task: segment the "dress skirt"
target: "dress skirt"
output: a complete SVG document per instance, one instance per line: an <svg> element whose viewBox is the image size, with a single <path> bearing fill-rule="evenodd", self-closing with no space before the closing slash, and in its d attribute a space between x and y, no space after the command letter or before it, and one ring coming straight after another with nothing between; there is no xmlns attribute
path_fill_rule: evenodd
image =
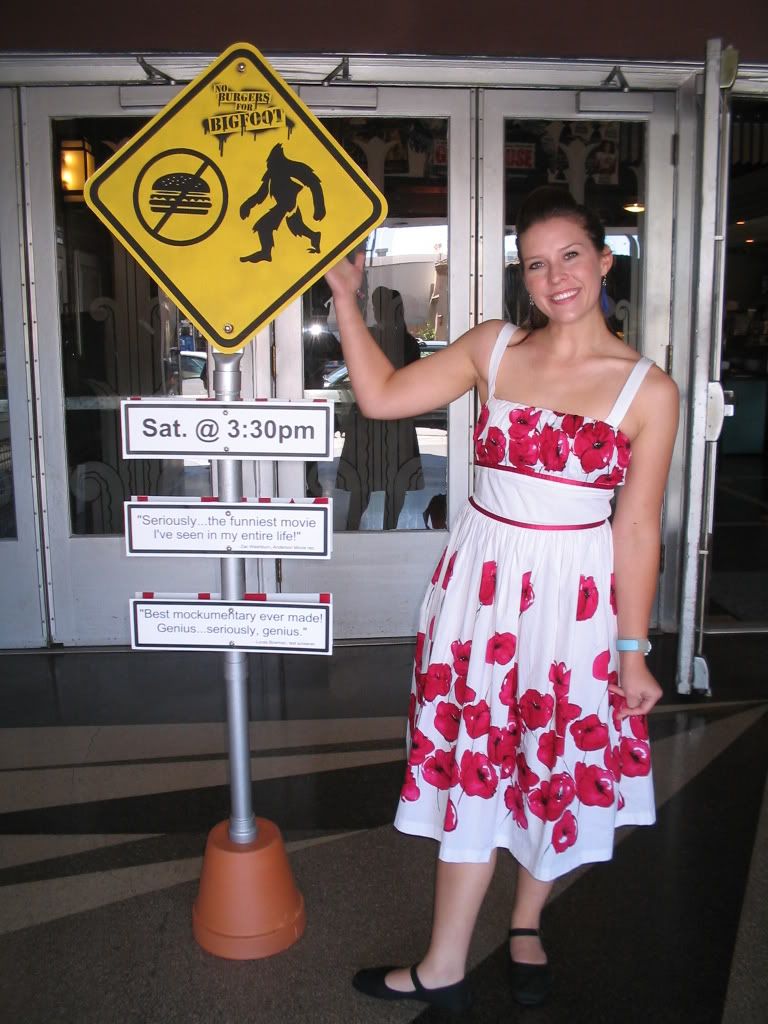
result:
<svg viewBox="0 0 768 1024"><path fill-rule="evenodd" d="M460 515L422 603L409 712L407 770L395 822L399 831L437 839L440 859L455 862L487 862L496 847L506 848L536 878L549 881L584 863L610 859L617 825L653 823L655 814L646 717L616 718L622 698L609 694L608 683L618 679L612 537L608 522L575 527L516 525L469 502Z"/></svg>

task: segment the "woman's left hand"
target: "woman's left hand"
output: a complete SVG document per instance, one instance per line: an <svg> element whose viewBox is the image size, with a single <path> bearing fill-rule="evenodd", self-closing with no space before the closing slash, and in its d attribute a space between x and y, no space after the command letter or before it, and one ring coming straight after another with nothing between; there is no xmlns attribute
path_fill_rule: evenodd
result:
<svg viewBox="0 0 768 1024"><path fill-rule="evenodd" d="M325 277L336 301L347 295L359 298L364 272L365 251L355 253L353 261L345 256L325 272Z"/></svg>
<svg viewBox="0 0 768 1024"><path fill-rule="evenodd" d="M622 657L620 667L618 684L609 683L608 688L609 692L624 698L625 703L618 711L618 717L621 721L628 716L648 714L663 695L663 690L646 666L643 655L632 652L632 660Z"/></svg>

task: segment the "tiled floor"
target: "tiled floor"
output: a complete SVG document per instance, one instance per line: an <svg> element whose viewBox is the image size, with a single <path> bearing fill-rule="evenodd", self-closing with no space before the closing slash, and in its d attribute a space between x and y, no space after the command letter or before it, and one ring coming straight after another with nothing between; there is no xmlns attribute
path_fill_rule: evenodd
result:
<svg viewBox="0 0 768 1024"><path fill-rule="evenodd" d="M0 1017L25 1023L111 1024L333 1022L439 1021L442 1015L413 1002L379 1004L353 992L348 980L358 966L417 959L428 936L435 847L430 841L397 835L390 824L404 770L402 740L411 651L407 644L338 648L333 658L251 658L252 770L255 811L280 825L307 909L307 933L284 954L246 963L218 959L202 951L191 935L191 914L207 831L229 813L223 694L219 656L88 652L0 656ZM506 982L505 932L515 871L510 858L502 855L473 943L471 969L476 1002L464 1020L631 1024L636 1021L764 1024L768 1016L768 799L767 638L744 636L709 641L713 699L678 698L672 685L674 643L664 639L651 655L668 694L651 718L658 810L657 826L620 831L613 862L582 869L559 883L545 914L546 938L558 984L550 1004L538 1010L519 1011L510 1000Z"/></svg>

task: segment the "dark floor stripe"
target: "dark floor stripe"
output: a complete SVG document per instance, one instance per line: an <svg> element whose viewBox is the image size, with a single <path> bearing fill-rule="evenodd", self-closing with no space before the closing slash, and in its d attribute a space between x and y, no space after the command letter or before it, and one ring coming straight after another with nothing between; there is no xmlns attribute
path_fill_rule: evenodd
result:
<svg viewBox="0 0 768 1024"><path fill-rule="evenodd" d="M62 879L88 873L114 871L122 869L202 856L205 848L207 832L193 833L176 833L112 844L94 849L0 869L0 887L52 879ZM297 829L281 831L286 843L338 834L338 831L328 830Z"/></svg>
<svg viewBox="0 0 768 1024"><path fill-rule="evenodd" d="M685 732L706 727L715 723L742 714L755 705L750 704L729 706L724 708L711 704L702 706L696 705L677 712L648 715L648 724L650 737L652 742L657 741Z"/></svg>
<svg viewBox="0 0 768 1024"><path fill-rule="evenodd" d="M38 764L31 766L0 768L0 776L4 772L30 772L46 770L65 770L85 768L114 767L137 765L156 765L224 761L229 757L227 752L210 753L148 758L132 758L109 761L94 761L66 763ZM293 757L365 751L390 750L404 748L404 737L398 738L341 743L334 743L287 747L272 747L264 749L251 749L250 754L252 759L261 759L275 757Z"/></svg>
<svg viewBox="0 0 768 1024"><path fill-rule="evenodd" d="M258 781L253 784L253 806L256 814L274 821L284 830L318 829L324 831L377 827L392 820L403 778L404 761L396 761ZM0 815L0 834L50 834L177 833L206 832L217 822L229 816L231 804L229 786L211 787L22 811Z"/></svg>

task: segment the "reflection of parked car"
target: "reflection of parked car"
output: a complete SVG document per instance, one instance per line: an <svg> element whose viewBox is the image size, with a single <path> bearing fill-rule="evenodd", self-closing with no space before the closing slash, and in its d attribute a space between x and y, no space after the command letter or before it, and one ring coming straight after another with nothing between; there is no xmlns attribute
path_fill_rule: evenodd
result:
<svg viewBox="0 0 768 1024"><path fill-rule="evenodd" d="M447 346L448 342L444 340L427 340L419 338L418 340L418 344L420 351L420 355L422 358L433 353L441 350Z"/></svg>
<svg viewBox="0 0 768 1024"><path fill-rule="evenodd" d="M350 406L355 401L347 368L345 362L333 361L328 363L325 371L322 376L322 388L305 389L304 396L306 400L324 399L334 401L337 405L335 411L336 430L344 430L344 423ZM442 430L447 430L447 408L442 408L416 417L415 422L417 426ZM422 358L446 347L447 341L426 341L419 339L419 346Z"/></svg>
<svg viewBox="0 0 768 1024"><path fill-rule="evenodd" d="M207 377L207 370L208 358L206 352L192 351L180 351L179 356L181 386L180 390L182 395L197 396L207 396L208 392Z"/></svg>
<svg viewBox="0 0 768 1024"><path fill-rule="evenodd" d="M355 401L351 386L348 370L345 363L331 367L327 373L323 374L323 387L317 396L337 402L349 404Z"/></svg>
<svg viewBox="0 0 768 1024"><path fill-rule="evenodd" d="M343 432L349 410L354 402L354 398L347 368L345 363L336 361L329 361L321 376L322 388L305 388L304 393L305 400L316 400L321 399L335 402L334 412L335 430Z"/></svg>

